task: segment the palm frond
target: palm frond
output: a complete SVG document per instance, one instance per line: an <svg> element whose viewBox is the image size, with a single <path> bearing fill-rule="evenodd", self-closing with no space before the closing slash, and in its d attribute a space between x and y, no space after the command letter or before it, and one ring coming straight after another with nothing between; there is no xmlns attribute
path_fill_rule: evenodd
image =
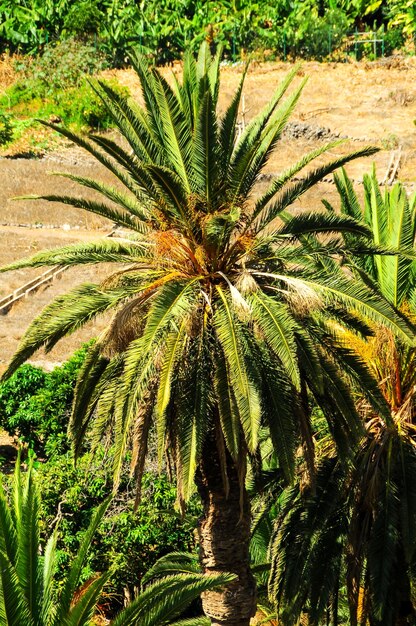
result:
<svg viewBox="0 0 416 626"><path fill-rule="evenodd" d="M217 308L214 318L214 325L216 329L217 335L229 367L230 376L233 383L233 390L242 426L249 449L253 451L256 449L261 415L260 397L253 380L251 380L247 370L247 365L244 359L242 340L240 335L239 322L236 318L231 305L221 288L217 285L217 291L222 302Z"/></svg>
<svg viewBox="0 0 416 626"><path fill-rule="evenodd" d="M142 233L150 232L148 223L153 214L148 210L149 202L147 198L140 199L140 195L137 191L135 195L127 195L115 187L110 186L102 182L90 178L62 172L53 172L54 175L66 178L86 188L96 191L107 199L113 202L133 215L142 222Z"/></svg>
<svg viewBox="0 0 416 626"><path fill-rule="evenodd" d="M182 574L174 576L165 577L150 586L141 594L113 620L112 626L157 626L168 623L177 616L196 598L205 591L223 586L235 579L235 575L231 574L204 575L200 574Z"/></svg>
<svg viewBox="0 0 416 626"><path fill-rule="evenodd" d="M327 152L338 146L343 142L341 140L331 142L308 153L304 156L294 165L287 169L274 180L266 191L256 202L250 222L254 220L260 212L285 185L289 182L304 168L311 162Z"/></svg>
<svg viewBox="0 0 416 626"><path fill-rule="evenodd" d="M155 564L146 572L142 578L142 585L146 585L152 580L180 573L201 573L201 569L196 555L188 552L171 552L157 560Z"/></svg>
<svg viewBox="0 0 416 626"><path fill-rule="evenodd" d="M258 234L265 228L289 206L309 189L322 179L347 163L358 158L370 156L379 150L377 148L371 147L367 147L357 151L333 160L329 163L319 167L307 174L304 179L295 183L288 189L282 192L280 198L270 204L265 206L258 214L257 218L254 223L254 228Z"/></svg>
<svg viewBox="0 0 416 626"><path fill-rule="evenodd" d="M300 379L299 368L297 358L295 337L294 332L296 325L288 310L283 304L277 303L275 299L261 292L259 293L254 293L250 300L253 318L256 323L263 334L265 339L282 364L296 388L300 389Z"/></svg>
<svg viewBox="0 0 416 626"><path fill-rule="evenodd" d="M7 378L25 361L41 347L49 350L64 336L70 334L101 313L116 305L127 296L124 291L106 292L97 285L88 283L74 289L67 294L58 297L42 311L40 315L34 320L25 333L13 358L3 376Z"/></svg>
<svg viewBox="0 0 416 626"><path fill-rule="evenodd" d="M136 242L118 241L115 239L104 239L94 242L80 243L43 251L36 254L29 258L20 260L0 268L0 272L4 272L29 267L60 266L67 266L84 264L107 263L136 263L146 261L151 250L151 246L143 242Z"/></svg>
<svg viewBox="0 0 416 626"><path fill-rule="evenodd" d="M92 540L97 528L103 517L110 503L109 497L96 510L92 518L88 528L83 538L75 559L72 564L66 580L62 589L59 600L58 613L58 621L64 622L68 615L70 614L72 601L76 590L79 584L81 574ZM100 579L98 579L94 588L99 593L100 588ZM86 610L87 606L80 605L80 611ZM92 599L88 593L88 600ZM104 585L104 577L101 581Z"/></svg>

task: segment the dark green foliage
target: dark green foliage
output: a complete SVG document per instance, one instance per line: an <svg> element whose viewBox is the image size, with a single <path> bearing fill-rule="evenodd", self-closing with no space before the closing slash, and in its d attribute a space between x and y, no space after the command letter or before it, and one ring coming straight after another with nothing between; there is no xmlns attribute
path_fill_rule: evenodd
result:
<svg viewBox="0 0 416 626"><path fill-rule="evenodd" d="M18 436L20 440L34 447L39 454L50 456L68 450L67 430L77 374L85 356L86 347L74 354L67 362L48 373L37 367L29 365L24 365L7 381L0 384L0 424L9 434Z"/></svg>
<svg viewBox="0 0 416 626"><path fill-rule="evenodd" d="M0 114L0 147L8 143L12 140L13 136L13 126L10 115Z"/></svg>
<svg viewBox="0 0 416 626"><path fill-rule="evenodd" d="M416 520L416 450L414 440L406 429L380 434L377 425L373 431L369 425L366 438L351 465L342 465L336 458L326 458L321 462L317 475L315 491L301 494L298 487L287 492L283 510L277 523L271 551L272 563L270 591L278 606L282 620L289 626L296 623L302 611L307 610L311 626L317 625L326 613L328 605L337 611L336 604L340 590L346 580L351 624L357 624L365 615L374 625L395 626L398 614L411 608L409 574L415 563L416 541L414 531Z"/></svg>
<svg viewBox="0 0 416 626"><path fill-rule="evenodd" d="M196 518L200 513L198 500L192 500L187 516L183 519L174 510L176 490L163 473L159 475L149 472L144 475L142 500L137 513L133 511L133 502L128 499L133 487L130 480L123 478L117 498L110 506L106 516L99 526L80 579L87 581L96 570L111 569L113 573L109 583L113 598L108 608L112 611L119 606L125 590L132 595L139 584L143 575L159 557L173 550L193 550L195 540L194 533ZM93 509L111 493L111 465L102 449L94 460L89 454L82 457L75 468L71 458L66 456L57 457L46 464L38 466L41 506L42 533L48 534L51 523L56 517L56 510L59 502L59 528L58 557L61 573L71 560L90 520Z"/></svg>
<svg viewBox="0 0 416 626"><path fill-rule="evenodd" d="M285 24L284 29L280 33L281 37L285 36L287 51L288 54L295 57L322 59L331 55L331 53L340 46L345 36L351 27L351 22L344 11L337 9L331 9L325 12L324 16L318 16L315 11L310 11L310 7L305 6L303 11L293 12Z"/></svg>
<svg viewBox="0 0 416 626"><path fill-rule="evenodd" d="M97 0L81 0L81 1L73 3L66 15L63 22L63 31L68 34L84 38L99 31L100 25L105 17L104 13L100 8L101 3Z"/></svg>
<svg viewBox="0 0 416 626"><path fill-rule="evenodd" d="M11 487L12 493L8 498L0 482L0 624L7 626L89 626L104 588L111 575L111 571L102 573L102 560L99 564L100 574L95 571L81 584L85 575L85 566L97 529L107 510L110 503L109 497L91 512L90 519L74 552L64 568L63 578L58 585L57 572L60 564L58 542L60 512L55 518L48 529L49 537L46 542L41 541L39 521L41 503L39 491L39 482L33 471L33 457L29 461L28 472L22 481L19 454ZM228 583L235 578L229 574L206 576L193 571L183 574L169 576L148 586L125 608L120 611L112 622L112 626L160 626L183 614L184 610L205 591Z"/></svg>

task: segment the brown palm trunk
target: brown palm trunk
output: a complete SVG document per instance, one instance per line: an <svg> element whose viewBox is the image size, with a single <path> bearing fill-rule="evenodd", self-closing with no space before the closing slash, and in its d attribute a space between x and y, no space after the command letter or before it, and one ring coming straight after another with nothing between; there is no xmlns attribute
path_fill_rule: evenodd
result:
<svg viewBox="0 0 416 626"><path fill-rule="evenodd" d="M204 612L210 618L213 625L224 626L247 626L256 610L256 584L249 565L250 517L250 503L244 484L240 486L238 471L229 454L223 450L223 467L220 462L220 457L214 433L205 442L197 479L198 490L202 499L204 510L204 515L199 525L200 559L204 574L229 572L237 574L237 579L229 584L225 588L204 593L202 599ZM223 472L226 471L228 480L228 495L224 484Z"/></svg>

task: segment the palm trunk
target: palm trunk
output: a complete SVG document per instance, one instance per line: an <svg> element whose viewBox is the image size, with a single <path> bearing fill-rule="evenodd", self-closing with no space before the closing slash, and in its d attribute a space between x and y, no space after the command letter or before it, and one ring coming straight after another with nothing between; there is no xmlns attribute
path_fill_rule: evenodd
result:
<svg viewBox="0 0 416 626"><path fill-rule="evenodd" d="M204 508L204 514L199 526L200 560L204 573L230 572L237 574L237 579L222 589L206 592L202 596L203 610L211 620L213 626L248 626L251 618L256 612L256 584L249 565L250 519L250 503L243 481L239 480L238 469L228 453L223 450L223 467L220 462L220 456L214 433L205 442L197 477L197 484ZM227 473L228 485L228 495L224 485L223 470Z"/></svg>

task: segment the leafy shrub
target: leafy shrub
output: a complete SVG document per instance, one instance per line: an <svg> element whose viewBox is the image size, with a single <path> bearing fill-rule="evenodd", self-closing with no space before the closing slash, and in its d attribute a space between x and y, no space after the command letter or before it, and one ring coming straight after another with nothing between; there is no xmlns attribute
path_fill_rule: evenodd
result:
<svg viewBox="0 0 416 626"><path fill-rule="evenodd" d="M24 58L17 63L16 67L23 78L10 88L0 101L14 107L19 106L19 113L41 118L58 117L66 124L74 124L79 127L88 127L94 129L105 129L111 125L111 119L108 111L86 78L86 74L96 73L106 65L104 56L96 53L95 47L88 44L82 44L73 39L58 44L47 46L41 58L29 60ZM129 96L128 89L120 86L114 78L106 82L123 97Z"/></svg>
<svg viewBox="0 0 416 626"><path fill-rule="evenodd" d="M386 31L383 30L382 32L378 32L379 37L381 35L384 39L384 52L387 56L391 55L394 51L398 50L403 46L405 42L405 38L404 34L402 30L398 28L392 28Z"/></svg>
<svg viewBox="0 0 416 626"><path fill-rule="evenodd" d="M94 74L107 67L108 65L104 55L97 51L95 47L89 43L81 43L73 37L64 41L56 43L51 43L45 46L42 55L34 58L22 57L16 64L16 69L22 77L16 85L8 93L14 103L35 98L45 98L63 90L80 86L85 80L85 74Z"/></svg>
<svg viewBox="0 0 416 626"><path fill-rule="evenodd" d="M0 146L4 145L8 143L12 140L13 136L13 126L11 120L11 116L6 114L0 114Z"/></svg>
<svg viewBox="0 0 416 626"><path fill-rule="evenodd" d="M102 101L88 82L84 80L81 86L77 89L70 89L56 93L49 107L51 113L57 115L66 123L74 123L80 126L87 126L93 129L104 129L110 127L112 123L112 119L107 108L104 105ZM129 93L128 89L119 85L116 80L103 81L121 96L128 97Z"/></svg>
<svg viewBox="0 0 416 626"><path fill-rule="evenodd" d="M99 1L82 0L84 1L74 3L70 8L64 19L63 28L64 33L80 37L84 39L86 35L90 36L98 31L103 20L104 14L99 7Z"/></svg>
<svg viewBox="0 0 416 626"><path fill-rule="evenodd" d="M306 58L311 58L322 59L331 55L332 51L338 47L347 33L350 23L344 12L336 9L333 9L326 12L321 18L315 13L310 11L293 15L293 19L289 20L285 27L285 35L287 39L287 46L292 56L300 56Z"/></svg>
<svg viewBox="0 0 416 626"><path fill-rule="evenodd" d="M67 428L77 374L85 356L86 347L74 354L66 363L49 373L45 372L39 368L28 365L21 366L9 380L0 385L0 424L9 434L17 436L24 442L35 448L38 454L50 456L68 450L67 433Z"/></svg>
<svg viewBox="0 0 416 626"><path fill-rule="evenodd" d="M146 473L144 477L141 503L136 514L133 509L134 484L128 479L128 468L126 467L118 496L112 503L96 534L88 562L84 568L82 577L85 581L95 572L112 567L114 571L108 591L112 599L112 609L119 608L120 598L133 592L139 586L141 577L154 563L161 556L175 550L192 550L195 542L194 535L196 515L200 514L199 503L196 499L190 503L190 514L183 520L174 509L176 490L164 474ZM60 569L63 573L77 550L81 538L90 521L93 510L112 490L112 464L104 450L100 449L94 459L90 454L84 455L75 466L70 455L60 456L38 467L42 506L41 513L43 534L47 535L52 523L56 518L57 501L59 503L59 523L60 537L58 549Z"/></svg>
<svg viewBox="0 0 416 626"><path fill-rule="evenodd" d="M44 386L47 374L40 368L25 364L19 368L11 378L0 385L0 425L11 434L16 434L15 428L11 426L11 422L18 411Z"/></svg>

